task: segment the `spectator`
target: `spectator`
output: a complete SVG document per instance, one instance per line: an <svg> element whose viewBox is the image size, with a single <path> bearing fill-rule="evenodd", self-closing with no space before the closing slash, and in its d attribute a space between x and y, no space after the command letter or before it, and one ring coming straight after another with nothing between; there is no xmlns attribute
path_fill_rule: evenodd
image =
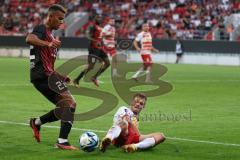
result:
<svg viewBox="0 0 240 160"><path fill-rule="evenodd" d="M27 32L32 31L32 26L38 25L40 23L40 19L46 15L46 8L51 4L58 3L68 8L68 14L75 11L93 13L97 13L103 16L108 15L114 15L116 19L117 27L116 33L123 38L133 37L137 35L137 31L144 21L148 21L154 29L152 34L153 38L160 38L165 39L172 38L176 35L181 37L181 39L191 39L195 38L200 39L204 39L208 33L212 31L215 25L222 25L223 19L222 17L226 17L240 10L240 4L238 1L220 0L172 0L168 1L164 0L160 1L154 0L149 0L148 2L141 0L126 0L122 1L118 0L111 1L105 0L95 0L91 3L86 0L51 0L47 3L43 0L30 0L26 1L14 0L0 0L0 22L4 22L3 26L6 31L5 34L16 35L25 35ZM76 32L76 36L85 36L85 25ZM220 32L222 38L227 35L226 30ZM161 28L157 27L159 23L161 23ZM125 34L118 34L123 32Z"/></svg>

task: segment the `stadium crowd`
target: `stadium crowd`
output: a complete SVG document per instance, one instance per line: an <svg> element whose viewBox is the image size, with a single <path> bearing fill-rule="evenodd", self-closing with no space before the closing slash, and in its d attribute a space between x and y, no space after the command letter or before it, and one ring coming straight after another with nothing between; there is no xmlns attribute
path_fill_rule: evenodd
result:
<svg viewBox="0 0 240 160"><path fill-rule="evenodd" d="M85 0L49 0L47 4L45 0L27 0L0 0L0 35L24 35L32 30L34 26L40 23L42 18L47 12L46 7L54 3L59 3L63 5L68 9L68 13L75 11L79 12L83 11L88 12L90 17L95 13L105 16L114 16L116 20L117 35L121 38L134 38L140 29L141 24L146 21L151 25L151 31L154 38L167 39L172 39L178 37L185 39L211 39L211 32L215 27L219 27L226 35L234 29L232 28L225 28L224 23L225 18L233 13L237 13L240 9L240 2L227 0L93 0L89 1ZM91 24L91 17L90 20L81 28L76 32L76 36L81 37L85 35L86 28Z"/></svg>

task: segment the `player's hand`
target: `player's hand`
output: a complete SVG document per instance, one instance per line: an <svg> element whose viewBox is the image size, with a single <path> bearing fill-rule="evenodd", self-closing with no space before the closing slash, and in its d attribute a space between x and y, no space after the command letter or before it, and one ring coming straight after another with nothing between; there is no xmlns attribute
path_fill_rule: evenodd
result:
<svg viewBox="0 0 240 160"><path fill-rule="evenodd" d="M128 115L126 115L122 117L122 120L124 120L129 123L131 123L131 119L130 118Z"/></svg>
<svg viewBox="0 0 240 160"><path fill-rule="evenodd" d="M137 50L140 54L141 49L139 48L137 48Z"/></svg>
<svg viewBox="0 0 240 160"><path fill-rule="evenodd" d="M64 76L59 73L55 71L52 73L59 78L58 79L62 81L67 83L67 84L71 82L71 80L68 76Z"/></svg>
<svg viewBox="0 0 240 160"><path fill-rule="evenodd" d="M51 41L48 45L48 47L55 48L59 48L61 45L61 41L57 39L53 39L52 42Z"/></svg>
<svg viewBox="0 0 240 160"><path fill-rule="evenodd" d="M62 80L66 83L69 84L71 83L71 81L70 77L61 75L59 76L62 76Z"/></svg>
<svg viewBox="0 0 240 160"><path fill-rule="evenodd" d="M154 52L156 53L160 53L161 52L157 49L156 48Z"/></svg>
<svg viewBox="0 0 240 160"><path fill-rule="evenodd" d="M67 84L71 84L72 82L72 80L67 76L66 75L65 81Z"/></svg>

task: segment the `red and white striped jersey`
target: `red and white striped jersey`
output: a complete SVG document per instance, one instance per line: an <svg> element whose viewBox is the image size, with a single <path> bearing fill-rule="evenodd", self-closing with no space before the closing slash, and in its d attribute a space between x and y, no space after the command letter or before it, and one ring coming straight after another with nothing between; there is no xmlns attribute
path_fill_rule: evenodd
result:
<svg viewBox="0 0 240 160"><path fill-rule="evenodd" d="M115 32L115 27L112 26L108 24L106 25L105 25L102 31L103 42L104 46L108 47L109 48L114 48L115 46L115 42L116 44L115 39L115 34L116 30Z"/></svg>
<svg viewBox="0 0 240 160"><path fill-rule="evenodd" d="M137 35L135 39L136 41L141 43L141 49L140 53L143 54L151 54L152 46L152 37L150 32L145 32L143 31L141 32Z"/></svg>
<svg viewBox="0 0 240 160"><path fill-rule="evenodd" d="M126 116L129 117L130 120L133 125L138 128L138 121L137 116L133 113L131 109L125 106L123 106L119 108L115 114L113 120L113 124L116 125L117 125L122 122L124 117Z"/></svg>

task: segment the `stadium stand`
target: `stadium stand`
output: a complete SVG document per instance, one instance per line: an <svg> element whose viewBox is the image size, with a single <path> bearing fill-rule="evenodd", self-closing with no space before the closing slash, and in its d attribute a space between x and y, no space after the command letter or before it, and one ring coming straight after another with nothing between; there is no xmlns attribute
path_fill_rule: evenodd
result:
<svg viewBox="0 0 240 160"><path fill-rule="evenodd" d="M154 38L165 39L174 39L177 37L188 40L194 39L217 40L229 40L234 30L237 26L227 22L228 17L240 10L240 2L227 0L145 0L92 0L91 2L86 0L49 0L47 4L45 0L17 0L0 0L0 35L24 35L32 30L35 25L41 23L41 19L46 13L46 7L54 3L59 3L67 7L69 14L73 12L85 12L89 14L89 21L87 22L74 33L76 37L85 37L86 28L91 24L91 15L95 13L105 16L115 15L116 20L116 24L118 36L120 38L133 38L139 30L142 23L145 21L149 22L151 26L151 31Z"/></svg>

